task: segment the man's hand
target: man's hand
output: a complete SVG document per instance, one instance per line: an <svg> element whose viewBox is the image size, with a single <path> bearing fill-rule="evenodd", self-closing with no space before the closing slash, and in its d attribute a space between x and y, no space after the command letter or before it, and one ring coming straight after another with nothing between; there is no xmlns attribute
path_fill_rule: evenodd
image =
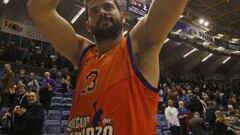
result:
<svg viewBox="0 0 240 135"><path fill-rule="evenodd" d="M28 0L27 5L28 10L30 14L30 15L38 13L41 13L43 11L47 11L54 10L57 6L59 2L59 0Z"/></svg>
<svg viewBox="0 0 240 135"><path fill-rule="evenodd" d="M21 116L22 115L25 113L26 113L26 109L24 107L16 106L13 111L14 112Z"/></svg>
<svg viewBox="0 0 240 135"><path fill-rule="evenodd" d="M48 89L46 90L51 91L53 90L53 86L49 83L47 83L47 87Z"/></svg>

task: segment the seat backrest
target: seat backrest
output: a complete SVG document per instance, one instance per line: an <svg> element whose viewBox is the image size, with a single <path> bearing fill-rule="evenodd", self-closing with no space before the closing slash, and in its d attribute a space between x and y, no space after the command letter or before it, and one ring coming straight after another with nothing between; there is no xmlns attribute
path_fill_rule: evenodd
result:
<svg viewBox="0 0 240 135"><path fill-rule="evenodd" d="M55 98L55 96L53 97L52 98L51 102L54 103L62 103L63 102L63 98L61 97L56 96Z"/></svg>
<svg viewBox="0 0 240 135"><path fill-rule="evenodd" d="M72 103L72 98L66 97L64 97L63 100L64 103Z"/></svg>
<svg viewBox="0 0 240 135"><path fill-rule="evenodd" d="M61 123L62 131L63 133L67 133L67 127L68 121L66 120L62 120Z"/></svg>
<svg viewBox="0 0 240 135"><path fill-rule="evenodd" d="M60 103L51 103L50 108L52 110L62 110L63 105Z"/></svg>
<svg viewBox="0 0 240 135"><path fill-rule="evenodd" d="M62 129L60 125L58 124L48 124L47 127L47 133L50 134L57 134L58 135L62 133L62 130L60 129Z"/></svg>
<svg viewBox="0 0 240 135"><path fill-rule="evenodd" d="M51 120L60 120L62 117L62 112L59 110L49 110L48 115L48 119Z"/></svg>

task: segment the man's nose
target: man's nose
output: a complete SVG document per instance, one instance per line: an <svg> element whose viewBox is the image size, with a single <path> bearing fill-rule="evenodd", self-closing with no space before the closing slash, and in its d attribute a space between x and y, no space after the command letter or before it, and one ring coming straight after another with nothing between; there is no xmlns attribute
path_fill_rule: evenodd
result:
<svg viewBox="0 0 240 135"><path fill-rule="evenodd" d="M107 15L107 11L103 8L101 8L99 12L99 16L106 16Z"/></svg>

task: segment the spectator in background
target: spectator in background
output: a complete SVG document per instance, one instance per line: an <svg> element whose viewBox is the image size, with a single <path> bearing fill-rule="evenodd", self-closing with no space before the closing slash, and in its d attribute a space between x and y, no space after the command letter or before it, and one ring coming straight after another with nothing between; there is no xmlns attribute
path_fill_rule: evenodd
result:
<svg viewBox="0 0 240 135"><path fill-rule="evenodd" d="M180 123L180 131L181 135L187 135L187 131L188 117L189 111L185 108L184 103L183 101L179 101L178 104L179 107L178 110L179 113L178 116Z"/></svg>
<svg viewBox="0 0 240 135"><path fill-rule="evenodd" d="M215 126L215 132L213 132L217 135L231 135L228 130L228 125L227 120L223 113L224 112L218 111L215 112L216 117Z"/></svg>
<svg viewBox="0 0 240 135"><path fill-rule="evenodd" d="M206 114L206 120L209 124L210 131L211 130L213 130L215 125L216 117L215 113L217 110L217 108L213 101L209 100L208 102L207 100L208 109L207 107Z"/></svg>
<svg viewBox="0 0 240 135"><path fill-rule="evenodd" d="M190 98L191 101L188 107L189 107L189 109L192 113L197 112L199 112L202 117L203 115L203 106L197 95L192 95Z"/></svg>
<svg viewBox="0 0 240 135"><path fill-rule="evenodd" d="M15 107L14 110L14 112L19 119L15 125L15 126L11 135L42 135L43 133L43 129L44 113L44 109L42 105L38 102L38 97L37 93L33 92L28 92L27 96L28 106L24 107L20 106L20 105Z"/></svg>
<svg viewBox="0 0 240 135"><path fill-rule="evenodd" d="M206 135L206 131L205 133L206 128L204 124L204 121L201 117L199 113L200 112L195 112L192 119L190 119L189 124L190 128L192 132L192 135Z"/></svg>
<svg viewBox="0 0 240 135"><path fill-rule="evenodd" d="M27 82L26 71L25 69L21 69L19 72L19 76L17 82L17 83L21 82L25 85L27 86Z"/></svg>
<svg viewBox="0 0 240 135"><path fill-rule="evenodd" d="M168 107L166 108L164 113L167 121L168 121L168 124L172 133L172 135L181 135L179 134L180 132L180 125L178 117L178 113L179 114L177 109L173 106L173 101L172 99L168 99Z"/></svg>
<svg viewBox="0 0 240 135"><path fill-rule="evenodd" d="M26 85L21 82L17 85L16 90L17 91L11 94L11 99L10 97L11 101L12 105L11 103L11 108L12 110L15 106L20 105L26 107L27 103L26 94L27 90L26 89Z"/></svg>
<svg viewBox="0 0 240 135"><path fill-rule="evenodd" d="M14 109L17 106L26 107L28 104L26 96L26 87L23 83L19 83L17 86L16 90L17 91L11 94L11 104L10 108L7 113L6 112L3 118L5 120L9 120L11 124L10 127L10 135L14 135L18 133L13 133L13 129L20 124L21 126L21 123L19 123L20 118L19 117L19 116L15 114Z"/></svg>
<svg viewBox="0 0 240 135"><path fill-rule="evenodd" d="M64 93L68 92L70 85L70 76L69 75L65 75L65 77L64 75L61 81L61 83L62 87L61 92Z"/></svg>
<svg viewBox="0 0 240 135"><path fill-rule="evenodd" d="M182 90L182 95L181 99L187 106L189 104L190 100L190 98L188 94L187 96L186 90Z"/></svg>
<svg viewBox="0 0 240 135"><path fill-rule="evenodd" d="M227 116L231 116L229 117L234 116L235 116L236 112L233 106L233 105L230 104L226 107L228 107Z"/></svg>
<svg viewBox="0 0 240 135"><path fill-rule="evenodd" d="M15 90L14 85L15 87L15 75L11 68L11 65L9 64L5 64L4 67L5 71L5 75L3 76L5 76L2 83L3 87L2 86L1 97L2 97L1 106L9 106L10 104L10 93L13 93L13 90Z"/></svg>
<svg viewBox="0 0 240 135"><path fill-rule="evenodd" d="M27 85L28 89L28 91L36 91L34 92L39 93L39 89L40 87L37 79L36 78L35 74L36 73L32 72L30 74L30 80Z"/></svg>
<svg viewBox="0 0 240 135"><path fill-rule="evenodd" d="M57 87L57 85L55 81L50 77L50 73L49 72L45 72L44 75L44 79L40 87L40 92L39 90L40 97L40 101L43 105L43 107L47 110L49 110L50 109L50 105L52 97L53 91L55 91Z"/></svg>
<svg viewBox="0 0 240 135"><path fill-rule="evenodd" d="M190 97L193 95L192 91L193 90L189 89L187 91L187 96Z"/></svg>

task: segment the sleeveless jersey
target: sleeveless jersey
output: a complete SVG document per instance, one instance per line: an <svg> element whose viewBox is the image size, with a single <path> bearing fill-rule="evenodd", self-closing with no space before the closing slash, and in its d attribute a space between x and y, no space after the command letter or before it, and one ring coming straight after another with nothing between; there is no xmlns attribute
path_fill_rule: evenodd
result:
<svg viewBox="0 0 240 135"><path fill-rule="evenodd" d="M81 62L79 75L70 113L68 124L68 134L71 135L155 135L156 122L155 118L157 111L158 98L157 89L151 86L144 78L134 61L134 60L130 38L129 36L121 41L122 42L100 57L98 57L97 51L95 46L88 46L83 52L81 58Z"/></svg>

